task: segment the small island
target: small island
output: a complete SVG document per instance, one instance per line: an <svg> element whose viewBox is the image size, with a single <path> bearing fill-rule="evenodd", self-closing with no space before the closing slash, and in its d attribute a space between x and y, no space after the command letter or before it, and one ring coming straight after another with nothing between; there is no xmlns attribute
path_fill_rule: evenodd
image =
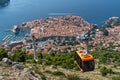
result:
<svg viewBox="0 0 120 80"><path fill-rule="evenodd" d="M11 0L0 0L0 7L3 7L8 5L10 1Z"/></svg>

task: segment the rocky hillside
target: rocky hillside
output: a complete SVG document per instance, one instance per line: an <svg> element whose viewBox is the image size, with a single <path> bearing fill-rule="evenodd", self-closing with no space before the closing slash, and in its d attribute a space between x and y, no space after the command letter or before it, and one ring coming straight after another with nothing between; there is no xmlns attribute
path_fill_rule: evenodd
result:
<svg viewBox="0 0 120 80"><path fill-rule="evenodd" d="M27 68L24 68L24 70L20 70L15 68L11 68L13 67L7 65L3 63L0 63L0 80L41 80L41 77L37 74L36 73L31 71Z"/></svg>
<svg viewBox="0 0 120 80"><path fill-rule="evenodd" d="M73 57L74 53L75 52L67 53L63 53L59 54L55 52L56 53L44 54L38 54L38 62L35 62L33 56L33 54L27 54L23 51L19 50L12 53L14 54L10 55L6 55L7 53L2 48L0 51L0 60L3 60L1 61L0 62L0 80L97 80L115 80L117 79L112 79L117 76L119 79L120 71L120 62L119 56L120 56L119 52L103 50L101 51L95 51L91 52L95 59L95 69L94 71L84 72L84 73L80 71L80 69L76 63L76 62ZM8 57L9 58L4 58L4 57Z"/></svg>
<svg viewBox="0 0 120 80"><path fill-rule="evenodd" d="M38 64L30 64L20 63L23 64L25 68L22 70L17 69L7 65L4 63L0 62L0 80L97 80L95 79L100 80L112 80L112 76L108 75L107 77L103 77L99 71L100 70L96 68L95 71L93 71L82 73L81 71L77 71L64 69L60 67L56 67L56 68L53 66L45 66Z"/></svg>

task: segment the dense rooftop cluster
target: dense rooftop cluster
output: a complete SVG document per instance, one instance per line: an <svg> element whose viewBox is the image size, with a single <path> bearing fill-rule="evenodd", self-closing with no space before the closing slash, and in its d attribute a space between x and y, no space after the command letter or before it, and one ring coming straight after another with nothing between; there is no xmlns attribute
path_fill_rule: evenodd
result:
<svg viewBox="0 0 120 80"><path fill-rule="evenodd" d="M23 30L27 30L28 29L28 30L32 29L33 31L33 33L37 33L38 35L35 36L40 38L41 37L57 36L76 36L77 34L82 32L85 31L89 30L91 26L88 22L84 21L81 17L77 16L61 16L59 17L49 17L45 19L41 20L35 20L31 22L27 22L20 26L23 28L25 29ZM27 28L31 28L29 29Z"/></svg>
<svg viewBox="0 0 120 80"><path fill-rule="evenodd" d="M78 16L60 16L58 17L49 17L45 19L36 20L29 22L24 23L18 26L23 32L27 32L28 36L27 38L26 36L21 40L19 42L19 40L11 42L8 44L3 44L3 46L7 49L10 54L12 50L13 51L17 49L21 49L26 51L29 53L33 53L33 49L32 44L33 44L32 39L33 34L36 39L35 41L36 51L39 52L45 53L56 52L58 53L63 52L68 52L76 50L77 47L79 47L82 49L84 49L86 47L85 43L80 42L80 43L77 41L76 36L79 34L83 34L93 28L93 25L92 25ZM114 26L110 27L100 27L102 28L97 27L94 32L94 37L92 37L89 41L89 45L88 45L90 50L103 49L107 48L110 49L120 51L120 26Z"/></svg>
<svg viewBox="0 0 120 80"><path fill-rule="evenodd" d="M115 26L111 28L106 28L107 32L108 30L109 35L107 36L103 35L103 32L99 30L99 31L96 32L96 36L93 42L95 42L93 44L95 48L96 45L96 48L101 48L99 49L104 48L108 48L112 50L115 50L120 51L120 26Z"/></svg>

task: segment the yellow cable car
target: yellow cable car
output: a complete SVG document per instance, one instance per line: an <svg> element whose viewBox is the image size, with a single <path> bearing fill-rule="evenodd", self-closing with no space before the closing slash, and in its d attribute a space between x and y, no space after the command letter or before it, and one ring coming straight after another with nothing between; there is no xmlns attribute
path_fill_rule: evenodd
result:
<svg viewBox="0 0 120 80"><path fill-rule="evenodd" d="M89 71L93 71L95 67L94 58L91 54L87 54L83 51L77 50L79 51L76 51L74 55L74 59L76 60L78 65L81 69L83 72Z"/></svg>

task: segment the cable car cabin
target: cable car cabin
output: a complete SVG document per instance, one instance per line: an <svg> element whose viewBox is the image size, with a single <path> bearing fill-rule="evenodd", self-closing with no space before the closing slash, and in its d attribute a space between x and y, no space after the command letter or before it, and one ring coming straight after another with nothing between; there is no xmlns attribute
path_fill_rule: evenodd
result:
<svg viewBox="0 0 120 80"><path fill-rule="evenodd" d="M83 72L89 71L93 71L95 66L94 62L94 58L91 54L87 54L84 52L79 50L77 51L76 51L74 55L74 59L76 60L79 67L80 67Z"/></svg>

